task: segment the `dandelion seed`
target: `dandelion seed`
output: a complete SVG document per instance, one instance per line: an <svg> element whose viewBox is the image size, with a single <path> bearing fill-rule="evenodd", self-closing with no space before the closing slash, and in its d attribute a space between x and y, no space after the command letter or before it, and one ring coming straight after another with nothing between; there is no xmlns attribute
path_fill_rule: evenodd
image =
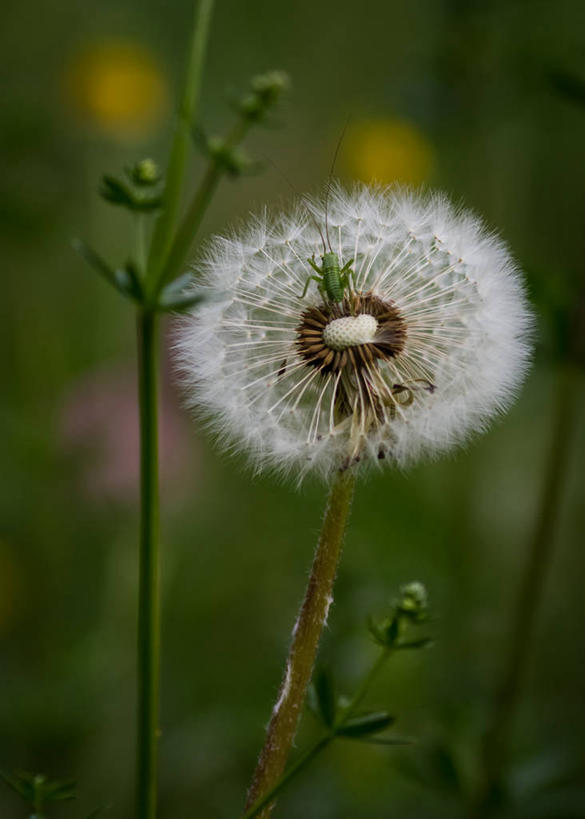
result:
<svg viewBox="0 0 585 819"><path fill-rule="evenodd" d="M204 288L216 296L183 321L178 333L177 351L190 402L208 412L213 427L231 447L247 450L256 466L326 476L355 462L408 464L424 456L433 456L467 439L510 403L525 373L529 356L532 321L520 276L505 246L467 212L455 210L441 194L424 197L402 190L359 185L349 192L335 185L330 193L328 223L331 248L342 266L351 262L352 275L340 301L331 301L314 280L302 295L307 279L315 273L309 261L324 254L318 223L323 224L325 207L322 200L307 200L271 221L266 212L237 234L212 240L200 266Z"/></svg>

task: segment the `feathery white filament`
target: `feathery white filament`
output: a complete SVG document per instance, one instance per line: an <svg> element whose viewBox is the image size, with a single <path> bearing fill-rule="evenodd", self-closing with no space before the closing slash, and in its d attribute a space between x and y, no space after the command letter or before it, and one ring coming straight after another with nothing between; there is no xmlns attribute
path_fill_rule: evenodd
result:
<svg viewBox="0 0 585 819"><path fill-rule="evenodd" d="M327 323L319 337L335 358L322 368L299 345L299 328L306 310L325 306L316 282L311 281L304 299L300 295L313 271L307 261L323 253L320 237L312 217L323 226L324 201L304 199L290 212L269 220L267 213L255 218L241 233L213 239L197 269L203 292L214 296L183 319L176 343L189 403L204 410L215 430L232 446L247 450L257 465L327 476L353 456L375 463L381 458L404 465L462 442L510 403L525 373L529 358L532 321L520 276L504 244L486 231L475 216L454 209L441 194L422 197L411 192L360 185L349 192L333 185L329 200L329 227L341 267L351 258L356 290L394 307L404 325L404 336L398 349L386 338L388 354L375 360L362 357L358 379L339 356L355 357L368 346L384 342L383 322L366 313L335 318Z"/></svg>

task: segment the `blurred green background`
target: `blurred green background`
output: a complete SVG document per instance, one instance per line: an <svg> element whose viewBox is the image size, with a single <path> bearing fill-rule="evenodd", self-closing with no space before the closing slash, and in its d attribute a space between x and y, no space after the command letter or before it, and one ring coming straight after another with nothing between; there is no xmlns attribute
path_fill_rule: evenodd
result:
<svg viewBox="0 0 585 819"><path fill-rule="evenodd" d="M230 122L229 92L244 90L247 76L275 67L290 73L294 87L278 116L282 127L253 134L248 150L267 164L264 174L222 184L203 229L213 233L263 204L290 198L290 190L272 161L301 191L321 188L346 117L352 117L336 170L341 179L395 179L439 187L477 211L504 236L529 276L530 293L540 306L538 350L529 380L512 411L465 451L408 472L375 474L359 486L322 655L348 690L376 654L363 622L370 611L384 615L399 584L418 578L427 585L435 617L433 649L395 658L372 694L372 704L397 714L397 731L419 738L415 747L397 750L338 743L280 800L278 817L463 817L460 781L473 776L479 743L508 645L512 612L534 525L551 434L562 352L558 329L585 267L585 110L555 91L550 72L585 75L585 20L582 0L520 2L444 0L393 2L218 0L209 45L200 124L220 134ZM100 175L148 155L164 163L192 10L188 0L106 0L96 3L38 0L33 6L13 3L3 12L4 103L0 112L3 295L0 301L3 358L0 565L0 766L77 779L80 802L62 805L54 815L80 817L108 803L113 817L132 816L137 555L137 446L133 310L92 274L70 248L70 237L82 235L115 263L125 260L132 234L132 219L97 198ZM220 454L182 410L166 355L163 397L163 652L160 816L236 817L259 750L318 532L325 489L314 483L300 488L251 475L244 462ZM585 445L580 397L558 529L513 732L514 816L585 817L583 692L585 683L583 617L585 497L582 470ZM0 788L0 817L10 819L25 815L15 794ZM307 716L297 745L316 731ZM195 153L190 189L202 165ZM544 778L553 776L558 786L544 789Z"/></svg>

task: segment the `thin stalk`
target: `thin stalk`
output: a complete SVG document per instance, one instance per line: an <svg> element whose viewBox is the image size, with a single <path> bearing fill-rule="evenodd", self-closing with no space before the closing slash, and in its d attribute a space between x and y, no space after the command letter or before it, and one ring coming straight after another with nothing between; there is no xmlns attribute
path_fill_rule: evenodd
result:
<svg viewBox="0 0 585 819"><path fill-rule="evenodd" d="M160 283L172 280L185 263L194 240L210 202L225 169L216 160L211 159L199 186L190 203L169 251L167 259L160 277ZM226 150L232 150L244 138L250 123L244 120L237 123L226 141Z"/></svg>
<svg viewBox="0 0 585 819"><path fill-rule="evenodd" d="M166 174L164 190L164 207L155 225L150 251L148 277L155 292L172 242L178 217L182 188L191 139L191 130L196 114L200 91L205 54L214 0L199 0L194 10L194 23L183 92L179 106L173 142Z"/></svg>
<svg viewBox="0 0 585 819"><path fill-rule="evenodd" d="M576 420L576 405L577 387L575 374L570 366L566 364L559 376L554 425L539 508L525 569L522 578L514 616L509 652L501 681L496 694L492 719L483 741L483 777L478 798L471 814L478 819L490 815L501 794L501 779L506 759L510 734L526 665L534 635L536 619L552 557L555 537L567 475L571 444Z"/></svg>
<svg viewBox="0 0 585 819"><path fill-rule="evenodd" d="M140 425L140 496L141 500L140 527L138 639L137 758L137 819L154 819L156 814L157 790L157 759L160 657L159 568L158 526L159 522L157 390L158 348L158 320L155 313L141 308L137 316Z"/></svg>
<svg viewBox="0 0 585 819"><path fill-rule="evenodd" d="M293 631L293 637L277 702L274 708L267 732L265 741L248 794L246 810L267 794L282 776L296 731L299 717L314 664L320 639L332 599L332 591L355 485L355 475L351 469L337 474L331 489L324 521L303 603ZM265 819L270 815L273 804L272 800L259 814Z"/></svg>
<svg viewBox="0 0 585 819"><path fill-rule="evenodd" d="M136 262L141 283L144 283L144 279L146 272L147 265L146 250L146 233L145 216L141 213L137 213L135 217L135 242Z"/></svg>
<svg viewBox="0 0 585 819"><path fill-rule="evenodd" d="M361 703L375 678L389 659L393 652L390 647L384 647L376 661L366 676L356 690L350 701L341 712L335 724L335 728L342 726L354 713Z"/></svg>

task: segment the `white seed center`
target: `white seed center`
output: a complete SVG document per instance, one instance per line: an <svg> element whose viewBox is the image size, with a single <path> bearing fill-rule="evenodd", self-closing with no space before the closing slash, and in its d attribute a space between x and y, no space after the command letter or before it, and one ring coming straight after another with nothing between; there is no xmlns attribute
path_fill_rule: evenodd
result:
<svg viewBox="0 0 585 819"><path fill-rule="evenodd" d="M355 316L348 316L333 320L323 329L323 341L330 349L341 351L353 346L357 346L373 342L378 326L378 322L374 316L366 314L362 314Z"/></svg>

